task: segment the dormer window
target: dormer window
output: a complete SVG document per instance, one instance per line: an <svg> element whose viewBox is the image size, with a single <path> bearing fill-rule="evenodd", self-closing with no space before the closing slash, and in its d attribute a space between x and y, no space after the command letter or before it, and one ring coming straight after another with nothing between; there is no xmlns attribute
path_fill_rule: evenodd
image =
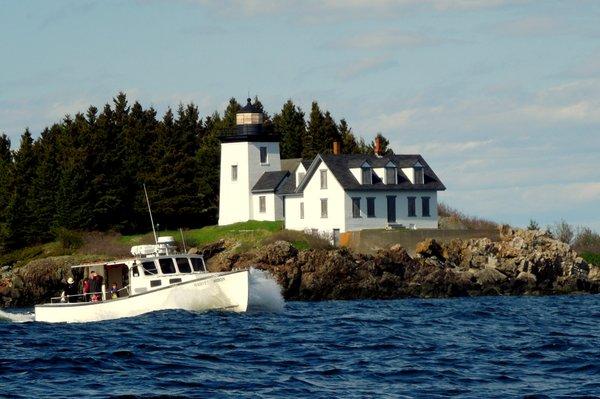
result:
<svg viewBox="0 0 600 399"><path fill-rule="evenodd" d="M372 168L369 166L363 166L361 167L362 177L362 184L372 184Z"/></svg>
<svg viewBox="0 0 600 399"><path fill-rule="evenodd" d="M388 184L397 184L397 171L396 167L392 166L386 166L385 169L385 183Z"/></svg>
<svg viewBox="0 0 600 399"><path fill-rule="evenodd" d="M414 184L424 184L424 168L421 166L419 165L414 167Z"/></svg>

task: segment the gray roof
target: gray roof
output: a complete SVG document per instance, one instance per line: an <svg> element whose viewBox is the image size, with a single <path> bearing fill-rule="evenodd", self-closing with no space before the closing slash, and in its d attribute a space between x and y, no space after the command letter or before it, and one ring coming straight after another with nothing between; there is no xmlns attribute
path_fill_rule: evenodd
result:
<svg viewBox="0 0 600 399"><path fill-rule="evenodd" d="M265 172L259 179L252 189L252 193L263 192L274 192L280 185L285 178L289 175L289 171L272 171L270 172Z"/></svg>
<svg viewBox="0 0 600 399"><path fill-rule="evenodd" d="M314 173L320 160L324 162L341 185L346 190L366 190L371 191L384 190L445 190L445 186L425 161L420 155L391 155L380 157L373 155L351 154L344 154L340 155L319 155L310 167L309 174ZM385 184L377 175L373 174L373 179L372 184L362 185L355 177L349 169L359 167L366 161L374 168L381 168L392 162L397 168L398 175L397 184ZM413 167L418 162L423 165L424 171L424 184L413 184L401 170L401 168ZM303 190L304 184L301 184L297 191Z"/></svg>
<svg viewBox="0 0 600 399"><path fill-rule="evenodd" d="M302 162L302 158L293 158L291 159L281 159L281 169L289 171L291 173L293 173L301 162Z"/></svg>

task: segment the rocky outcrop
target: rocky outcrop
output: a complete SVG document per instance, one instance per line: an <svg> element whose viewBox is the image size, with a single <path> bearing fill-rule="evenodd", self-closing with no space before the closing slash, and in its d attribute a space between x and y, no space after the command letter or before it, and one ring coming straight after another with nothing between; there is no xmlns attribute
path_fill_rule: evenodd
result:
<svg viewBox="0 0 600 399"><path fill-rule="evenodd" d="M509 295L530 294L534 295L576 292L597 292L600 284L600 271L596 267L591 267L568 246L539 231L516 230L503 227L498 242L487 239L456 240L443 244L429 238L417 245L415 258L411 258L403 248L397 245L372 255L357 254L345 249L297 251L290 243L279 241L265 246L251 253L235 254L225 251L209 261L209 268L215 272L239 268L254 267L269 271L279 282L287 299L315 300L334 299L417 297L442 297L476 295Z"/></svg>
<svg viewBox="0 0 600 399"><path fill-rule="evenodd" d="M242 252L237 243L223 240L189 251L204 254L210 271L227 271L232 269L253 267L269 271L281 285L285 299L291 300L311 300L419 297L443 297L489 295L534 295L585 292L598 293L600 285L600 268L589 265L566 245L539 231L528 231L503 228L498 241L484 238L441 243L431 239L420 242L416 249L417 254L413 259L401 246L396 245L372 255L356 253L345 248L298 250L287 241L277 241L249 252ZM17 269L0 271L0 306L26 306L46 301L52 296L59 295L67 278L71 275L70 265L94 261L98 259L66 256L37 260Z"/></svg>

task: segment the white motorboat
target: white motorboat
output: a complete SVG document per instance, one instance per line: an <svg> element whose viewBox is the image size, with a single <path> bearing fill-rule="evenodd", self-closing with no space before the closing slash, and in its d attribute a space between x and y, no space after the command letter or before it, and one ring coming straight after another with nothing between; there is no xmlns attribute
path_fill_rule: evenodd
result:
<svg viewBox="0 0 600 399"><path fill-rule="evenodd" d="M95 272L103 282L98 292L82 293L52 298L50 303L35 306L35 320L43 322L84 322L105 320L135 316L154 311L172 309L181 309L193 311L216 310L227 310L237 312L245 312L248 306L249 292L249 270L214 273L207 272L203 256L176 252L173 237L159 237L156 244L135 246L131 250L133 258L125 260L73 266L73 276L86 277ZM109 291L116 284L116 293Z"/></svg>

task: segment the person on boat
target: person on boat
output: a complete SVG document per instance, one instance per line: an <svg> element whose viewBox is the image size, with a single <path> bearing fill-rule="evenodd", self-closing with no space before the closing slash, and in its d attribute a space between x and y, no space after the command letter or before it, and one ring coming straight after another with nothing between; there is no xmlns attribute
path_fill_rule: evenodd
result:
<svg viewBox="0 0 600 399"><path fill-rule="evenodd" d="M118 297L118 291L116 283L113 282L111 288L109 292L110 294L110 298L113 299L117 299Z"/></svg>
<svg viewBox="0 0 600 399"><path fill-rule="evenodd" d="M67 281L67 284L65 288L66 300L66 302L76 302L77 298L77 286L74 281L73 277L69 277Z"/></svg>
<svg viewBox="0 0 600 399"><path fill-rule="evenodd" d="M90 285L91 301L96 303L99 299L99 295L101 288L100 281L95 271L90 272Z"/></svg>
<svg viewBox="0 0 600 399"><path fill-rule="evenodd" d="M82 282L82 288L83 300L84 302L88 302L90 298L89 299L90 287L90 279L88 278L84 278Z"/></svg>

